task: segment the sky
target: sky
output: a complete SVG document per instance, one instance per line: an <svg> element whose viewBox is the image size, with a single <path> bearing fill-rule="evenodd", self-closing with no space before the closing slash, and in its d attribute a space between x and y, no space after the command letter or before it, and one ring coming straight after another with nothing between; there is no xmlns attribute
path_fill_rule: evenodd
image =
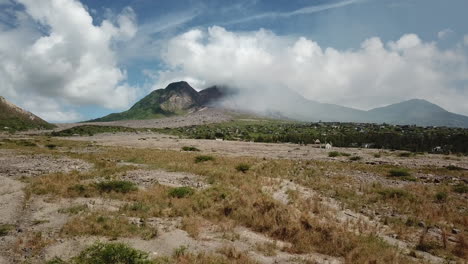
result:
<svg viewBox="0 0 468 264"><path fill-rule="evenodd" d="M290 89L311 100L327 103L333 103L365 110L415 98L425 99L453 112L468 115L468 1L464 0L241 0L98 0L0 0L0 95L51 122L70 122L86 120L125 110L153 90L163 88L171 82L185 80L198 90L215 84L230 85L242 89L276 90Z"/></svg>

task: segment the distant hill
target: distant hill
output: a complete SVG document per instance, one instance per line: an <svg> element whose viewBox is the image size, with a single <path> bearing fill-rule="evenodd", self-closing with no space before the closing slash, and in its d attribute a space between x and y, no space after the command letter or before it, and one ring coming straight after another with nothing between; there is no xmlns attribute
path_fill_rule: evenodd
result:
<svg viewBox="0 0 468 264"><path fill-rule="evenodd" d="M280 96L276 93L270 93L266 90L241 90L225 86L213 86L198 92L187 83L183 81L169 84L165 89L155 90L138 102L128 110L124 112L111 114L104 117L92 120L89 122L101 122L123 120L159 118L184 114L195 111L204 107L208 106L248 112L275 118L279 117L303 121L346 122L381 123L426 126L443 126L468 128L468 116L451 113L440 107L425 100L415 99L366 111L356 109L333 104L322 103L307 99L292 90L282 89Z"/></svg>
<svg viewBox="0 0 468 264"><path fill-rule="evenodd" d="M8 131L12 131L34 129L50 129L56 126L47 122L35 115L15 105L4 98L5 97L0 96L0 130Z"/></svg>
<svg viewBox="0 0 468 264"><path fill-rule="evenodd" d="M385 122L391 124L414 124L420 126L437 126L460 127L468 128L468 117L461 115L449 112L439 106L422 99L414 99L402 102L383 107L373 109L368 111L368 120L375 122Z"/></svg>

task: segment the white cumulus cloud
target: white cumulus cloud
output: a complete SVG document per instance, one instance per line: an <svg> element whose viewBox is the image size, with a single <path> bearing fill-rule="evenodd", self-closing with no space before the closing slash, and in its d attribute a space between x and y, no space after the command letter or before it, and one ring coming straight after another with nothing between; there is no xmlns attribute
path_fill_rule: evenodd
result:
<svg viewBox="0 0 468 264"><path fill-rule="evenodd" d="M206 30L194 29L171 39L163 57L171 69L159 72L159 83L155 86L160 87L175 79L196 80L199 89L212 84L225 84L240 88L279 92L286 88L294 90L309 99L366 109L414 98L426 99L442 106L451 111L468 114L468 61L466 52L462 49L441 50L435 42L425 42L414 34L403 35L400 39L384 43L377 37L366 39L358 49L340 50L329 47L321 47L318 43L304 37L294 38L286 36L279 36L267 30L262 30L251 32L231 32L221 27L214 26Z"/></svg>
<svg viewBox="0 0 468 264"><path fill-rule="evenodd" d="M130 40L136 33L135 15L132 9L127 8L112 21L104 19L100 25L93 24L93 19L84 6L78 0L15 0L24 7L24 11L16 12L15 27L0 28L0 58L2 62L0 66L0 93L16 101L26 102L36 98L54 103L56 112L60 112L64 105L98 105L112 109L119 109L127 107L136 97L136 88L129 85L126 81L127 77L125 70L119 68L117 61L117 55L113 49L113 44L118 41ZM63 121L67 120L66 113L70 114L70 120L77 118L77 114L62 111L65 115L50 119ZM45 105L37 105L33 108L39 112L53 112Z"/></svg>

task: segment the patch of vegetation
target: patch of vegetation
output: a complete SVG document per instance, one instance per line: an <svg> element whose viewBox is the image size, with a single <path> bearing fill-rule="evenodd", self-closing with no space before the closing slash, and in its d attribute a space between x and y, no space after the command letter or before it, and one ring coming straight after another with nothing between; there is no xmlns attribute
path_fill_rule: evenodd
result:
<svg viewBox="0 0 468 264"><path fill-rule="evenodd" d="M349 160L354 161L358 161L362 159L360 156L353 156L349 158Z"/></svg>
<svg viewBox="0 0 468 264"><path fill-rule="evenodd" d="M435 197L437 202L444 202L446 201L448 197L448 193L443 191L441 192L436 193Z"/></svg>
<svg viewBox="0 0 468 264"><path fill-rule="evenodd" d="M336 157L340 156L340 153L337 151L333 151L328 153L328 157Z"/></svg>
<svg viewBox="0 0 468 264"><path fill-rule="evenodd" d="M108 133L131 132L137 132L138 130L133 128L118 126L107 126L85 125L81 125L83 126L78 126L67 129L60 131L55 132L55 131L50 134L52 136L64 137L68 137L76 135L83 136L92 136L96 134L103 133Z"/></svg>
<svg viewBox="0 0 468 264"><path fill-rule="evenodd" d="M112 180L113 181L109 181L99 182L95 184L96 188L101 192L111 192L126 193L134 191L135 191L139 188L132 182L128 181Z"/></svg>
<svg viewBox="0 0 468 264"><path fill-rule="evenodd" d="M461 183L459 184L458 184L454 186L453 187L453 191L457 193L464 194L468 193L468 185Z"/></svg>
<svg viewBox="0 0 468 264"><path fill-rule="evenodd" d="M170 197L179 198L184 198L190 196L195 192L192 188L188 187L176 187L169 190L169 195Z"/></svg>
<svg viewBox="0 0 468 264"><path fill-rule="evenodd" d="M236 170L240 172L245 173L250 169L250 165L245 163L240 163L242 164L238 164L236 167Z"/></svg>
<svg viewBox="0 0 468 264"><path fill-rule="evenodd" d="M399 157L409 157L413 156L413 154L409 152L401 152L396 155Z"/></svg>
<svg viewBox="0 0 468 264"><path fill-rule="evenodd" d="M453 171L462 171L466 169L453 165L448 165L450 166L446 166L446 169Z"/></svg>
<svg viewBox="0 0 468 264"><path fill-rule="evenodd" d="M0 237L8 235L9 232L15 228L15 226L10 224L0 224Z"/></svg>
<svg viewBox="0 0 468 264"><path fill-rule="evenodd" d="M60 209L57 211L60 213L72 215L75 215L88 210L88 206L85 204L81 205L79 205L66 208Z"/></svg>
<svg viewBox="0 0 468 264"><path fill-rule="evenodd" d="M386 188L379 190L377 193L383 197L385 199L396 199L407 198L411 197L410 193L402 189L394 188Z"/></svg>
<svg viewBox="0 0 468 264"><path fill-rule="evenodd" d="M103 236L111 238L126 237L133 237L138 236L144 239L150 239L157 236L157 229L154 228L143 223L131 223L127 217L111 212L92 212L84 215L79 215L72 218L62 227L61 234L69 237L72 236Z"/></svg>
<svg viewBox="0 0 468 264"><path fill-rule="evenodd" d="M47 148L52 150L55 149L56 149L57 145L53 144L46 144L45 147L47 147Z"/></svg>
<svg viewBox="0 0 468 264"><path fill-rule="evenodd" d="M332 142L335 147L361 147L370 146L376 149L391 149L416 152L432 152L435 147L440 146L443 153L463 153L468 154L468 130L461 128L404 126L381 124L364 124L325 122L315 123L269 120L259 120L249 121L238 120L230 122L179 128L157 129L162 133L198 139L215 139L219 134L226 140L233 140L278 143L280 142L302 144L313 144L317 138L322 142ZM412 156L411 152L405 152L401 157Z"/></svg>
<svg viewBox="0 0 468 264"><path fill-rule="evenodd" d="M182 146L182 151L198 152L201 151L197 148L192 146L184 146L183 148Z"/></svg>
<svg viewBox="0 0 468 264"><path fill-rule="evenodd" d="M76 257L72 259L72 264L115 264L119 263L126 264L150 264L153 262L149 260L148 254L142 251L134 249L127 245L122 243L107 243L97 242L84 250Z"/></svg>
<svg viewBox="0 0 468 264"><path fill-rule="evenodd" d="M376 153L372 155L376 158L381 158L382 155L380 153Z"/></svg>
<svg viewBox="0 0 468 264"><path fill-rule="evenodd" d="M200 155L195 157L195 163L199 163L209 161L213 161L214 159L214 157L213 156L205 155Z"/></svg>
<svg viewBox="0 0 468 264"><path fill-rule="evenodd" d="M409 176L411 175L409 171L407 169L403 168L397 168L395 169L391 169L389 172L389 176L396 177L402 177Z"/></svg>

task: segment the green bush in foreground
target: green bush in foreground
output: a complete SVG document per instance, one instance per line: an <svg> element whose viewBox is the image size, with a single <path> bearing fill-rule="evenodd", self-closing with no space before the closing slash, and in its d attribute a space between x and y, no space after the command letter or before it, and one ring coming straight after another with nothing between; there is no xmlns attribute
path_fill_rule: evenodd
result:
<svg viewBox="0 0 468 264"><path fill-rule="evenodd" d="M152 263L148 258L148 254L144 252L130 247L122 243L105 243L97 242L90 246L80 253L78 256L71 259L70 264L148 264ZM47 264L63 264L68 263L57 257L47 262Z"/></svg>
<svg viewBox="0 0 468 264"><path fill-rule="evenodd" d="M349 158L349 160L354 161L358 161L362 159L360 156L353 156Z"/></svg>
<svg viewBox="0 0 468 264"><path fill-rule="evenodd" d="M107 181L103 182L100 182L95 184L96 187L99 191L104 192L109 192L113 191L115 192L126 193L137 190L137 186L132 182L128 181Z"/></svg>
<svg viewBox="0 0 468 264"><path fill-rule="evenodd" d="M336 151L331 151L333 152L329 152L328 155L330 157L336 157L340 156L340 153Z"/></svg>
<svg viewBox="0 0 468 264"><path fill-rule="evenodd" d="M196 156L195 159L195 163L199 163L203 162L210 161L214 160L214 157L206 155L199 155L201 156Z"/></svg>
<svg viewBox="0 0 468 264"><path fill-rule="evenodd" d="M192 188L188 187L178 187L170 189L169 194L169 196L176 198L183 198L191 195L195 192L194 191Z"/></svg>

